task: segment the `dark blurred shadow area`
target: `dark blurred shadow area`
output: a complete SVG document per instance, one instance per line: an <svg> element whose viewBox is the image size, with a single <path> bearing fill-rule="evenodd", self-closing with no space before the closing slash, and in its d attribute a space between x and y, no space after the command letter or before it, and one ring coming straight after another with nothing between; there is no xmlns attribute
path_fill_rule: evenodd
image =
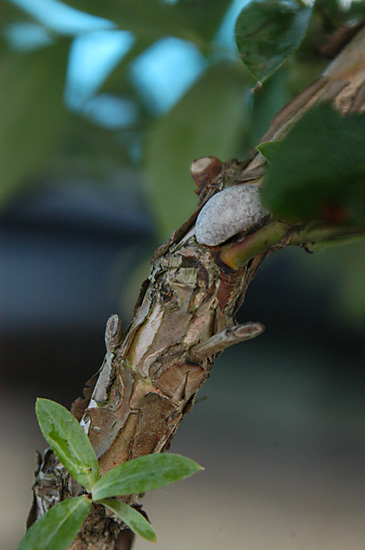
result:
<svg viewBox="0 0 365 550"><path fill-rule="evenodd" d="M3 356L3 365L17 365L3 370L6 383L15 384L20 380L29 388L42 390L42 385L51 383L61 392L66 392L70 378L73 384L82 386L89 364L100 361L104 353L103 327L109 315L121 308L125 314L127 309L120 306L122 280L130 284L131 275L140 256L153 241L152 226L147 212L133 190L138 176L130 172L123 175L124 180L113 186L93 187L82 181L55 182L44 189L28 194L4 212L1 223L0 253L2 258L1 279L1 311L0 315Z"/></svg>

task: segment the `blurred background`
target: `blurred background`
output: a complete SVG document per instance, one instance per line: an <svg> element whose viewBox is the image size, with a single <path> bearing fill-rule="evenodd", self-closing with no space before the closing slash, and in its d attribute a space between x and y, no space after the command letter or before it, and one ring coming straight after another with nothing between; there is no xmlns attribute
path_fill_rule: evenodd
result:
<svg viewBox="0 0 365 550"><path fill-rule="evenodd" d="M234 43L234 23L245 0L109 0L101 3L87 0L1 0L0 23L0 222L1 424L0 429L1 549L14 550L24 533L24 523L30 504L35 452L46 447L35 421L34 404L36 396L48 397L68 406L81 394L84 382L100 367L104 354L104 325L109 315L118 312L126 326L155 248L190 215L197 203L189 173L190 160L206 155L243 159L267 128L274 113L328 65L319 49L339 24L360 16L364 2L318 1L318 10L302 46L254 97L250 90L255 83L238 56ZM267 331L257 339L229 350L220 357L194 408L181 425L171 450L196 459L206 471L177 485L146 496L144 503L158 534L158 550L242 548L249 550L359 550L364 548L365 429L364 416L365 245L355 244L312 255L298 249L279 251L265 261L248 292L238 321L262 321ZM149 549L149 543L137 540L135 550Z"/></svg>

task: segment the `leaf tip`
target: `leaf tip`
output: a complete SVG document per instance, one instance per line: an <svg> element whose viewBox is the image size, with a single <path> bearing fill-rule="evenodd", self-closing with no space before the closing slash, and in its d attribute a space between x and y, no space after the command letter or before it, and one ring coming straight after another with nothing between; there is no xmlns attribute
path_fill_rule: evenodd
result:
<svg viewBox="0 0 365 550"><path fill-rule="evenodd" d="M39 397L37 397L35 403L35 411L37 416L38 416L38 412L44 404L45 401L47 401L47 399Z"/></svg>

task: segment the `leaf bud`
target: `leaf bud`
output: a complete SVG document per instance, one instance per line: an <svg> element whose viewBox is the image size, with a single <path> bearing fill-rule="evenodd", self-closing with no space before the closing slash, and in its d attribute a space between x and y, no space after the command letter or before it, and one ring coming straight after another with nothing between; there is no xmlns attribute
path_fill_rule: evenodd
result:
<svg viewBox="0 0 365 550"><path fill-rule="evenodd" d="M206 156L193 161L191 164L191 174L198 187L198 194L201 189L220 174L222 170L222 163L217 157L213 156Z"/></svg>

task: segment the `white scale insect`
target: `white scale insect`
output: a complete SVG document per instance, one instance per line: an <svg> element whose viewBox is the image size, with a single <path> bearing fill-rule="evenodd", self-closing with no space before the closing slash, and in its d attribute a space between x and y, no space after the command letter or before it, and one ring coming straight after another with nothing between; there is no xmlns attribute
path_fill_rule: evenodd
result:
<svg viewBox="0 0 365 550"><path fill-rule="evenodd" d="M195 229L195 235L198 243L209 246L216 246L221 244L231 237L241 232L249 230L257 226L260 226L269 215L269 211L264 208L261 202L259 188L254 184L246 184L227 188L215 194L204 206L200 212L197 219Z"/></svg>

